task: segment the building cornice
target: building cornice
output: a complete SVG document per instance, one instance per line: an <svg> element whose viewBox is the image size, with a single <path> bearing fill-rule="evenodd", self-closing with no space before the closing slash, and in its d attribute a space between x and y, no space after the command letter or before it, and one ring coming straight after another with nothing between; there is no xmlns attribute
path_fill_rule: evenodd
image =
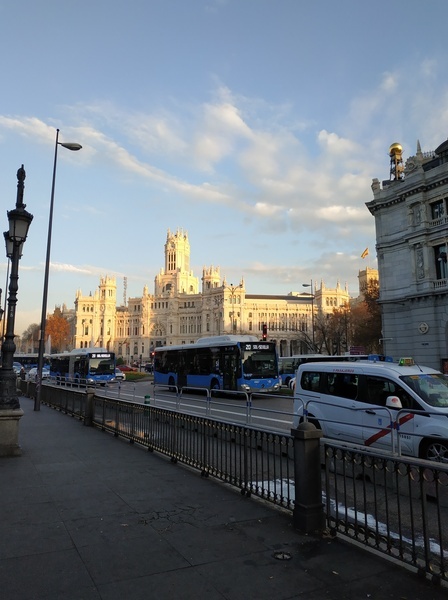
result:
<svg viewBox="0 0 448 600"><path fill-rule="evenodd" d="M366 203L366 206L371 213L372 214L388 207L405 202L409 198L414 195L426 193L434 189L448 184L448 176L443 176L445 177L429 183L420 183L409 189L405 190L400 194L394 194L393 197L387 198L376 198L371 201ZM396 188L394 184L393 187L389 186L381 192L385 195L389 195L388 192L396 192ZM401 184L405 182L400 182Z"/></svg>

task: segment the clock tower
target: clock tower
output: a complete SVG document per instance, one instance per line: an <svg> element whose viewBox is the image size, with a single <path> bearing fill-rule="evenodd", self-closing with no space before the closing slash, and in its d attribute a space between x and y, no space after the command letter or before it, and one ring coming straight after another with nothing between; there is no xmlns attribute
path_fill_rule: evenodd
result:
<svg viewBox="0 0 448 600"><path fill-rule="evenodd" d="M155 278L155 296L171 296L181 294L198 294L198 278L193 276L190 270L190 245L187 232L179 229L174 234L168 229L165 247L165 266Z"/></svg>

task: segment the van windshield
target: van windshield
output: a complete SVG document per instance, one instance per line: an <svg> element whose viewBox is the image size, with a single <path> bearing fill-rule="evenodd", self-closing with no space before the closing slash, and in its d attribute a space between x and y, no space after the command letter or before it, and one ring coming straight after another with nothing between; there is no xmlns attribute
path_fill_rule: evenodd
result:
<svg viewBox="0 0 448 600"><path fill-rule="evenodd" d="M424 401L427 404L434 407L439 407L448 408L448 378L442 374L423 374L403 376L399 378L419 395Z"/></svg>

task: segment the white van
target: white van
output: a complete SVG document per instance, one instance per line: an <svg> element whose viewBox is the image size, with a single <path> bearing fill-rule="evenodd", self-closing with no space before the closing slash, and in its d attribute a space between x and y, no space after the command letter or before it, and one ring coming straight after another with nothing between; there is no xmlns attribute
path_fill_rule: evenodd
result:
<svg viewBox="0 0 448 600"><path fill-rule="evenodd" d="M402 454L448 463L448 377L433 369L416 365L412 359L401 359L398 363L369 361L329 363L308 363L301 365L297 371L294 399L294 426L298 425L305 413L309 420L323 431L324 436L365 446L395 452L399 449Z"/></svg>

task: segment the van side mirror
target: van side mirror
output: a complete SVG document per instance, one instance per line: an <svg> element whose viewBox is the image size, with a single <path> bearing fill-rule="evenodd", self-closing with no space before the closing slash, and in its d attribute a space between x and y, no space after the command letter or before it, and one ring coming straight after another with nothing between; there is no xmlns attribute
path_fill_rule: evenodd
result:
<svg viewBox="0 0 448 600"><path fill-rule="evenodd" d="M400 400L397 396L388 396L386 400L386 407L390 408L397 409L397 410L402 408L402 404Z"/></svg>

